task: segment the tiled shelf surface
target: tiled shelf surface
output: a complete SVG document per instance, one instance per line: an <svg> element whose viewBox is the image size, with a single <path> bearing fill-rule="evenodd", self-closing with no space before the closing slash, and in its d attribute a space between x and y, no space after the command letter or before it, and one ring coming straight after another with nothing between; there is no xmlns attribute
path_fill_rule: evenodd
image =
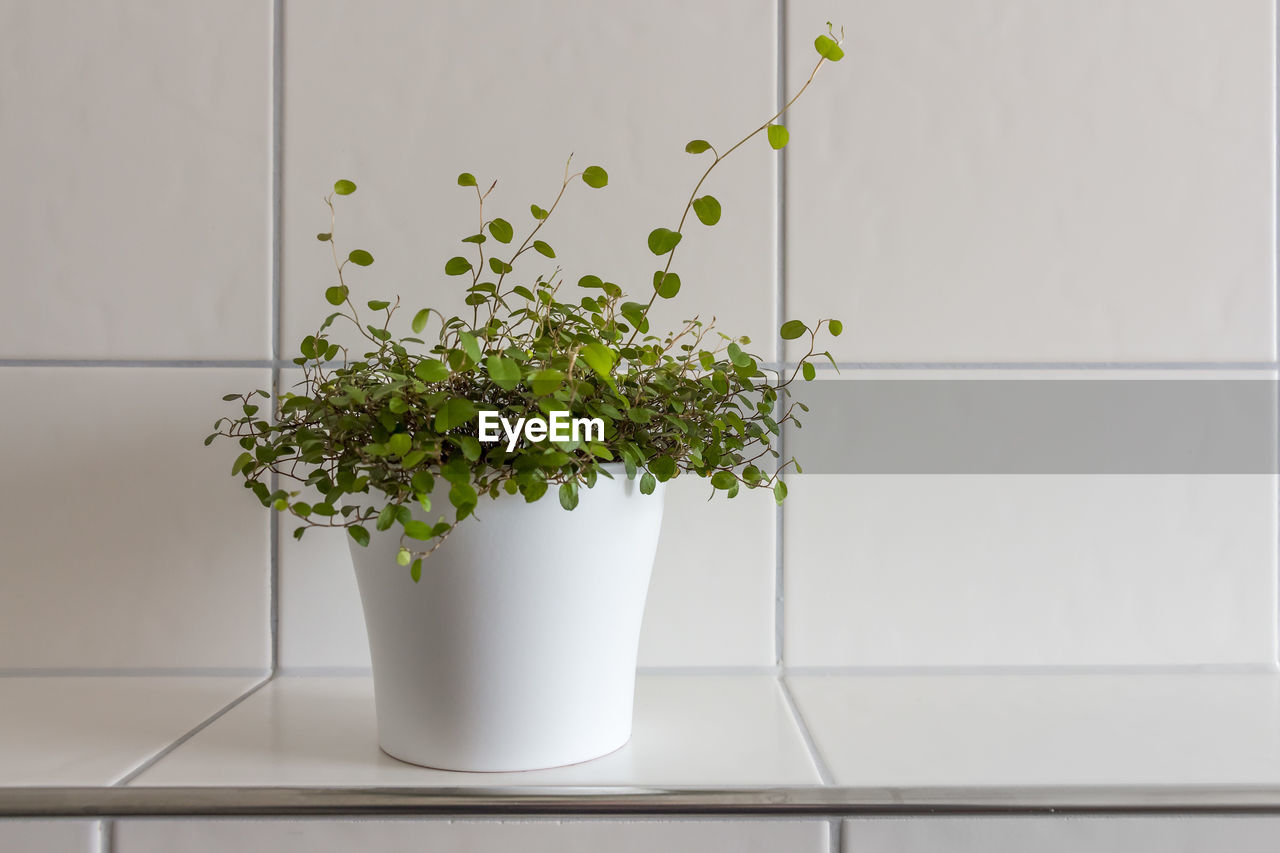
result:
<svg viewBox="0 0 1280 853"><path fill-rule="evenodd" d="M795 815L1218 812L1280 812L1280 676L1274 673L954 674L703 674L641 673L633 740L605 758L569 767L521 773L477 774L432 770L398 762L377 750L371 680L366 677L280 676L257 688L253 679L201 677L0 678L0 817L383 814L791 814ZM63 742L63 751L27 746Z"/></svg>

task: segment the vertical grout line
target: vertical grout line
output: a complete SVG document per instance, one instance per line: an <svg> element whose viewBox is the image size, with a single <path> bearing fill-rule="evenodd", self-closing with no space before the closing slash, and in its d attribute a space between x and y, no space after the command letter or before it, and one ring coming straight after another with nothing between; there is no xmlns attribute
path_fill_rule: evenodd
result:
<svg viewBox="0 0 1280 853"><path fill-rule="evenodd" d="M1272 26L1273 86L1272 148L1273 152L1272 192L1273 242L1271 249L1271 273L1273 277L1273 337L1270 357L1273 362L1280 359L1280 173L1280 70L1277 49L1280 45L1280 17L1277 13L1277 4L1271 3L1273 18ZM1276 523L1275 538L1275 556L1273 563L1273 655L1275 665L1280 668L1280 515L1273 517ZM1280 399L1277 399L1275 434L1277 458L1280 458ZM1272 510L1280 514L1280 472L1275 473L1275 501Z"/></svg>
<svg viewBox="0 0 1280 853"><path fill-rule="evenodd" d="M830 820L829 825L830 832L829 849L830 853L842 853L843 843L843 819L839 817L835 817Z"/></svg>
<svg viewBox="0 0 1280 853"><path fill-rule="evenodd" d="M115 821L111 819L105 819L98 822L98 849L99 853L114 853L115 849Z"/></svg>
<svg viewBox="0 0 1280 853"><path fill-rule="evenodd" d="M273 406L279 395L281 376L281 343L283 327L281 291L282 251L282 137L283 115L282 103L283 77L283 0L273 0L272 13L271 124L271 259L272 365L271 386ZM273 676L279 668L279 564L280 522L279 513L271 511L269 526L269 610L270 668ZM272 492L279 488L279 476L272 472Z"/></svg>
<svg viewBox="0 0 1280 853"><path fill-rule="evenodd" d="M784 319L786 307L785 292L786 208L785 201L787 148L777 151L775 170L775 267L774 272L775 294L774 329L779 329ZM774 621L775 662L780 667L785 665L784 644L784 570L783 543L784 529L783 506L779 503L775 508L775 588ZM786 0L776 0L776 57L775 110L781 109L786 102ZM779 333L775 332L776 357L779 363L785 363L785 344ZM779 431L777 446L780 462L785 462L785 428Z"/></svg>

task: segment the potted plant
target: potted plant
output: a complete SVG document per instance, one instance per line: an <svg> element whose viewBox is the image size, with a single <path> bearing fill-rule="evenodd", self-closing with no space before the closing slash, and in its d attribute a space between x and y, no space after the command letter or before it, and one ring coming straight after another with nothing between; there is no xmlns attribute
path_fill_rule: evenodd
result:
<svg viewBox="0 0 1280 853"><path fill-rule="evenodd" d="M323 296L336 310L299 344L300 384L275 398L263 390L224 397L239 404L237 416L218 419L206 444L223 435L242 447L230 470L263 504L297 520L296 538L315 526L345 529L361 593L372 656L380 745L390 755L413 763L458 770L513 770L571 764L611 752L629 740L639 628L661 521L664 483L679 475L694 475L731 499L742 489L770 488L780 503L787 493L773 439L794 416L785 389L799 376L811 381L819 332L841 333L839 320L787 321L779 329L782 339L808 339L808 352L789 375L768 368L745 348L749 340L727 336L695 317L670 333L651 330L648 314L657 299L676 298L682 283L672 265L692 213L704 227L718 223L721 204L702 189L719 163L762 132L775 150L787 144L788 130L776 120L799 98L824 63L842 58L842 39L829 27L815 42L819 59L804 85L777 115L722 152L703 140L690 141L685 151L711 157L675 228L656 227L647 237L657 265L648 299L630 300L619 285L589 274L567 287L540 232L576 179L595 189L609 181L604 168L565 169L561 190L549 208L531 205L531 225L522 240L507 219L485 217L486 190L466 172L456 182L476 195L483 230L462 238L470 252L447 260L442 271L465 287L470 316L448 316L428 306L413 313L409 335L391 332L400 297L354 304L345 277L375 260L367 250L338 251L335 201L356 191L355 183L340 179L327 199L331 225L317 237L332 250L337 278ZM356 356L331 336L336 322L353 324L367 350Z"/></svg>

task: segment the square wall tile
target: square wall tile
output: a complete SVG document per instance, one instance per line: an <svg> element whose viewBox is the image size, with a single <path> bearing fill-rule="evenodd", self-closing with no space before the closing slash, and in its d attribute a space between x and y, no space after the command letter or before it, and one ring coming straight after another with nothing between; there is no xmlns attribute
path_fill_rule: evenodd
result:
<svg viewBox="0 0 1280 853"><path fill-rule="evenodd" d="M0 823L0 849L24 853L98 853L100 828L98 822L73 820L49 820L3 819Z"/></svg>
<svg viewBox="0 0 1280 853"><path fill-rule="evenodd" d="M770 666L774 664L775 515L773 497L765 491L745 492L731 501L721 495L709 501L711 486L696 477L681 477L668 483L663 528L646 606L639 659L640 666ZM284 521L280 541L280 665L293 670L369 667L369 654L358 590L344 537L329 531L311 530L298 542L291 537L293 525Z"/></svg>
<svg viewBox="0 0 1280 853"><path fill-rule="evenodd" d="M424 850L457 850L472 853L589 853L605 849L619 853L643 853L660 850L670 853L701 853L712 850L733 850L745 853L772 853L785 850L794 853L828 853L828 829L824 821L630 820L546 820L524 821L482 820L319 820L206 821L121 821L117 826L118 853L156 853L179 850L191 853L259 853L337 853L360 848L396 853L417 853Z"/></svg>
<svg viewBox="0 0 1280 853"><path fill-rule="evenodd" d="M1217 853L1226 849L1239 853L1268 853L1280 845L1280 818L1252 816L1165 816L1157 817L1062 817L882 819L859 819L844 822L844 850L848 853L909 853L922 850L946 850L952 853L1020 853L1031 850L1041 853L1070 853L1087 850L1096 853L1130 853L1137 850L1165 850L1183 853Z"/></svg>
<svg viewBox="0 0 1280 853"><path fill-rule="evenodd" d="M276 678L131 782L135 786L262 786L417 787L480 786L629 787L672 786L701 787L784 786L820 784L820 779L776 678L771 675L723 676L643 674L637 679L633 738L620 749L598 759L564 767L509 773L467 773L426 768L395 760L378 748L372 678L299 676Z"/></svg>
<svg viewBox="0 0 1280 853"><path fill-rule="evenodd" d="M991 789L1004 789L994 802L1017 801L1018 792L1049 788L1078 788L1086 791L1136 789L1167 801L1183 788L1236 787L1273 789L1280 777L1280 679L1274 673L1147 674L1121 672L1109 674L923 674L792 676L787 680L800 712L837 785L897 791L904 802L927 802L930 789L992 802Z"/></svg>
<svg viewBox="0 0 1280 853"><path fill-rule="evenodd" d="M217 417L239 411L220 399L223 394L270 387L269 371L259 369L56 368L0 368L0 435L4 435L4 488L0 503L6 533L0 541L0 572L8 592L0 598L0 668L115 667L264 667L269 665L269 513L228 473L239 448L225 440L207 448L201 445Z"/></svg>
<svg viewBox="0 0 1280 853"><path fill-rule="evenodd" d="M785 654L789 665L918 666L1275 664L1276 604L1276 477L1272 475L903 475L795 475L784 511Z"/></svg>
<svg viewBox="0 0 1280 853"><path fill-rule="evenodd" d="M260 677L132 677L128 676L13 677L0 678L0 787L105 786L115 784L251 689ZM20 849L0 844L0 850Z"/></svg>
<svg viewBox="0 0 1280 853"><path fill-rule="evenodd" d="M6 260L5 311L0 312L0 358L262 358L270 356L271 4L268 0L230 0L213 4L158 4L144 0L91 3L7 2L0 12L0 100L4 105L6 132L0 136L0 159L15 166L6 179L6 203L0 213L0 249Z"/></svg>
<svg viewBox="0 0 1280 853"><path fill-rule="evenodd" d="M810 42L828 19L847 28L846 59L824 69L791 118L787 165L787 314L799 318L840 317L847 331L830 346L839 361L1239 361L1275 358L1274 3L1269 0L1126 0L1122 3L998 0L795 0L787 3L788 78L794 90L818 58Z"/></svg>
<svg viewBox="0 0 1280 853"><path fill-rule="evenodd" d="M285 3L284 256L284 352L288 356L331 310L322 293L336 278L329 248L315 237L331 228L322 198L339 178L354 180L359 191L339 200L335 233L341 258L357 246L373 253L374 265L344 272L357 307L372 298L403 298L399 330L421 306L462 311L463 278L443 275L445 261L471 247L459 240L480 230L476 191L456 185L457 174L470 171L484 188L498 180L484 207L484 218L504 217L516 228L517 239L504 250L508 259L535 223L529 204L552 207L571 152L575 171L597 163L609 171L609 186L594 191L576 179L539 235L556 249L554 262L530 252L516 264L515 283L528 283L561 265L567 294L587 272L617 283L634 298L649 298L657 259L647 250L646 237L656 227L674 228L711 156L685 154L686 141L703 137L724 150L772 115L776 72L776 9L772 0L695 4L666 0L643 4L611 4L606 14L571 0L448 2L308 0ZM682 276L683 291L654 314L654 331L699 313L733 335L750 334L760 355L773 358L775 295L774 280L775 154L761 137L719 166L700 191L720 198L722 222L709 229L690 216L672 269ZM335 332L344 341L358 341L349 325ZM490 238L485 257L503 246Z"/></svg>
<svg viewBox="0 0 1280 853"><path fill-rule="evenodd" d="M694 477L680 477L667 484L662 532L647 600L638 663L642 666L770 666L774 664L775 514L772 495L764 491L746 492L731 501L721 495L710 501L710 484ZM293 538L294 524L283 518L279 546L280 664L292 672L330 668L367 670L371 664L359 594L344 535L333 531L309 530L300 541ZM282 386L296 382L300 373L290 370L283 373Z"/></svg>

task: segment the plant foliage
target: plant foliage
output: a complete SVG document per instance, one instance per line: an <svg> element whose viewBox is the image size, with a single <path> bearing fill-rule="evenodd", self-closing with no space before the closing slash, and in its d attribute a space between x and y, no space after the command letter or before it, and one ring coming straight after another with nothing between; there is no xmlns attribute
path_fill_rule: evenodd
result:
<svg viewBox="0 0 1280 853"><path fill-rule="evenodd" d="M808 342L808 352L788 370L775 370L747 350L748 338L727 336L696 317L672 331L654 332L648 316L657 299L674 299L683 285L673 266L691 213L706 227L721 221L721 202L700 190L721 161L762 131L775 149L786 143L787 133L776 121L805 91L824 62L840 60L842 40L829 28L815 45L821 57L804 85L777 114L721 154L705 139L688 142L686 152L713 156L674 227L653 228L646 241L658 264L648 294L631 299L620 285L590 274L569 285L546 262L557 254L539 235L576 179L596 190L608 186L608 172L596 165L574 173L567 164L561 186L549 209L533 205L526 234L503 218L485 218L486 192L469 172L456 181L475 193L483 228L461 239L466 251L444 262L442 272L464 286L470 317L449 316L427 306L412 315L410 337L389 331L401 298L354 303L346 280L355 267L370 267L376 258L362 247L341 254L335 238L337 198L356 193L356 183L340 179L327 199L330 228L316 236L332 250L337 279L323 294L336 310L300 342L296 363L304 376L298 386L275 397L263 390L223 397L238 404L237 414L219 419L205 444L224 436L240 444L230 470L262 503L296 519L297 539L310 527L341 527L362 547L375 531L399 530L399 561L417 581L423 558L486 497L517 493L531 503L553 491L566 510L577 506L580 490L611 474L603 463L619 463L645 494L682 473L702 477L730 499L744 488L770 488L780 503L787 493L781 475L795 460L780 463L774 440L802 405L787 400L786 389L798 376L812 380L819 333L842 331L837 320L786 321L779 337ZM604 440L533 441L508 451L506 441L481 441L477 415L485 410L511 419L560 411L605 422ZM335 323L351 323L364 338L364 352L356 355L330 337Z"/></svg>

